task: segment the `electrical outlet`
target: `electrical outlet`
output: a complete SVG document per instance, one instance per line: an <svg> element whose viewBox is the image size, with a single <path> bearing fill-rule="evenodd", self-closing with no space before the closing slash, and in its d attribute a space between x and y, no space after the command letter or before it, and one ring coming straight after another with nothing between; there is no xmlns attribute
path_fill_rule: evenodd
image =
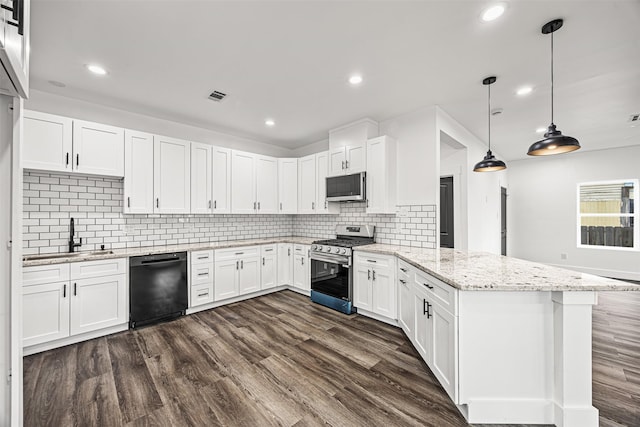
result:
<svg viewBox="0 0 640 427"><path fill-rule="evenodd" d="M560 257L562 260L566 260L567 259L567 255L566 253L562 253L561 252Z"/></svg>

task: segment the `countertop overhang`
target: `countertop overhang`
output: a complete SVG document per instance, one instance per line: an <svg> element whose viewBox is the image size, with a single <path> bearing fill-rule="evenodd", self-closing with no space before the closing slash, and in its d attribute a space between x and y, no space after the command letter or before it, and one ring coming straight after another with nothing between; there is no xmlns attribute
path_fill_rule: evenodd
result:
<svg viewBox="0 0 640 427"><path fill-rule="evenodd" d="M373 244L354 248L359 252L364 252L393 255L424 272L458 289L468 291L640 291L640 286L627 282L593 275L514 258L489 253L457 250L444 248L436 249L417 248L380 244Z"/></svg>

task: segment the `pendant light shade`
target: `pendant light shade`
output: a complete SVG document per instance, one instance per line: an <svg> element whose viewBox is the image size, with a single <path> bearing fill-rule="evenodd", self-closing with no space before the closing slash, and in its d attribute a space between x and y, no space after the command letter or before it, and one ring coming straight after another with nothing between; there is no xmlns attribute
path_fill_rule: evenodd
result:
<svg viewBox="0 0 640 427"><path fill-rule="evenodd" d="M554 123L554 66L553 61L554 57L553 52L553 33L562 27L563 23L563 19L556 19L545 24L541 30L543 34L551 34L551 123L547 131L544 135L544 139L536 142L530 146L527 154L534 156L554 155L574 151L580 148L578 140L572 137L563 135L561 131L557 129Z"/></svg>
<svg viewBox="0 0 640 427"><path fill-rule="evenodd" d="M491 108L490 85L494 83L497 80L495 76L488 77L483 80L483 84L488 87L488 142L489 148L483 160L477 163L472 171L479 172L491 172L506 169L506 164L502 161L495 158L491 151Z"/></svg>

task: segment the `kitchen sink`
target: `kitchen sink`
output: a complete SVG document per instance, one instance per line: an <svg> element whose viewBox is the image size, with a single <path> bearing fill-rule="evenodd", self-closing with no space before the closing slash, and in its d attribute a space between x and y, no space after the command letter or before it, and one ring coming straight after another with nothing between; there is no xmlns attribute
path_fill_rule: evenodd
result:
<svg viewBox="0 0 640 427"><path fill-rule="evenodd" d="M82 258L95 256L106 255L111 255L115 253L110 250L101 250L99 251L80 252L66 253L45 254L39 255L28 255L23 257L23 261L43 260L63 258Z"/></svg>

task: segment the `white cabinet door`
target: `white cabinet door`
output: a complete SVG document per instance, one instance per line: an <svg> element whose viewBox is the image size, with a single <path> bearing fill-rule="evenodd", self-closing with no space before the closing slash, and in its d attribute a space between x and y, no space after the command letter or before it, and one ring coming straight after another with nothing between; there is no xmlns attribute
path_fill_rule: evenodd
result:
<svg viewBox="0 0 640 427"><path fill-rule="evenodd" d="M256 191L257 213L269 214L278 213L278 161L275 157L259 156L256 159Z"/></svg>
<svg viewBox="0 0 640 427"><path fill-rule="evenodd" d="M340 147L329 150L329 176L345 175L346 171L346 154L345 147Z"/></svg>
<svg viewBox="0 0 640 427"><path fill-rule="evenodd" d="M363 145L354 145L345 147L346 169L346 174L352 174L362 172L367 170L366 157L366 145L362 144Z"/></svg>
<svg viewBox="0 0 640 427"><path fill-rule="evenodd" d="M317 198L315 211L320 214L339 213L339 204L335 203L329 203L326 199L326 178L328 175L328 162L329 156L327 152L316 153L316 194Z"/></svg>
<svg viewBox="0 0 640 427"><path fill-rule="evenodd" d="M49 284L26 286L22 288L23 318L23 346L29 346L67 337L69 336L69 307L70 291L68 281Z"/></svg>
<svg viewBox="0 0 640 427"><path fill-rule="evenodd" d="M78 280L71 283L70 330L72 335L84 333L108 327L126 323L128 314L127 299L127 290L126 275L114 275L110 276Z"/></svg>
<svg viewBox="0 0 640 427"><path fill-rule="evenodd" d="M367 202L367 212L370 213L384 212L385 204L384 205L386 189L385 162L385 146L384 139L380 138L369 141L367 149L367 173L366 180Z"/></svg>
<svg viewBox="0 0 640 427"><path fill-rule="evenodd" d="M215 263L215 272L214 289L215 301L219 301L239 295L238 282L239 260L231 259L233 260L217 261Z"/></svg>
<svg viewBox="0 0 640 427"><path fill-rule="evenodd" d="M125 130L125 165L124 188L124 213L147 214L154 212L154 150L153 135L135 131Z"/></svg>
<svg viewBox="0 0 640 427"><path fill-rule="evenodd" d="M2 41L3 47L2 64L0 64L4 69L5 74L11 76L11 82L3 77L0 86L0 93L12 96L19 96L23 98L29 98L29 57L30 9L30 0L20 1L22 9L23 35L20 34L17 26L7 24L10 21L16 22L12 18L12 12L8 10L0 10L0 17L4 16L4 22L0 23L0 30L4 32ZM10 5L17 8L18 2L14 0ZM8 6L8 1L2 1L4 6Z"/></svg>
<svg viewBox="0 0 640 427"><path fill-rule="evenodd" d="M73 167L75 171L80 173L122 177L124 174L124 129L96 123L77 120L73 120Z"/></svg>
<svg viewBox="0 0 640 427"><path fill-rule="evenodd" d="M256 167L256 156L251 153L242 152L233 150L232 153L232 192L232 196L231 200L233 213L255 213L257 208L255 171Z"/></svg>
<svg viewBox="0 0 640 427"><path fill-rule="evenodd" d="M278 252L277 261L278 265L277 280L278 286L284 286L282 285L292 286L293 272L293 244L285 243L280 243L278 246Z"/></svg>
<svg viewBox="0 0 640 427"><path fill-rule="evenodd" d="M154 179L155 205L154 212L171 214L190 213L190 143L182 140L158 136L154 136Z"/></svg>
<svg viewBox="0 0 640 427"><path fill-rule="evenodd" d="M213 146L199 143L191 143L191 201L191 213L196 214L207 214L212 213L213 206L212 195L212 165L213 155L212 157Z"/></svg>
<svg viewBox="0 0 640 427"><path fill-rule="evenodd" d="M279 208L278 212L282 214L296 214L298 207L298 159L294 158L282 158L278 160L278 184Z"/></svg>
<svg viewBox="0 0 640 427"><path fill-rule="evenodd" d="M269 289L277 286L277 245L269 245L267 246L263 246L261 250L261 289Z"/></svg>
<svg viewBox="0 0 640 427"><path fill-rule="evenodd" d="M306 271L305 260L306 256L302 254L294 254L293 286L303 290L308 287L310 290L310 283L307 287L306 280Z"/></svg>
<svg viewBox="0 0 640 427"><path fill-rule="evenodd" d="M371 311L373 307L372 282L371 278L372 274L372 268L366 265L357 265L354 272L354 300L353 302L354 306L360 309Z"/></svg>
<svg viewBox="0 0 640 427"><path fill-rule="evenodd" d="M432 356L432 352L433 330L428 309L429 296L422 287L423 286L415 283L413 287L414 327L414 334L412 340L415 348L429 366L431 366Z"/></svg>
<svg viewBox="0 0 640 427"><path fill-rule="evenodd" d="M255 257L246 257L240 259L239 281L239 291L240 295L251 293L260 290L260 256Z"/></svg>
<svg viewBox="0 0 640 427"><path fill-rule="evenodd" d="M23 143L22 147L23 167L27 169L37 169L53 171L68 172L72 170L71 160L72 152L72 139L73 125L72 119L34 111L24 110L23 127Z"/></svg>
<svg viewBox="0 0 640 427"><path fill-rule="evenodd" d="M307 213L315 213L316 203L316 193L317 189L316 180L316 155L311 155L299 159L299 166L298 205L298 213L302 214Z"/></svg>
<svg viewBox="0 0 640 427"><path fill-rule="evenodd" d="M231 213L231 150L214 146L213 151L213 213Z"/></svg>
<svg viewBox="0 0 640 427"><path fill-rule="evenodd" d="M414 307L413 292L411 284L405 277L398 278L399 286L399 294L398 292L399 300L399 306L398 321L406 336L413 340L414 314Z"/></svg>
<svg viewBox="0 0 640 427"><path fill-rule="evenodd" d="M374 267L372 270L372 280L371 280L373 292L372 305L372 311L378 314L386 317L390 319L397 319L397 305L396 301L397 289L395 279L394 268L385 267L383 268Z"/></svg>
<svg viewBox="0 0 640 427"><path fill-rule="evenodd" d="M457 381L456 363L457 341L456 333L457 329L456 318L449 312L437 304L432 304L429 309L433 329L432 342L432 347L433 351L431 368L443 387L455 402L455 385Z"/></svg>

